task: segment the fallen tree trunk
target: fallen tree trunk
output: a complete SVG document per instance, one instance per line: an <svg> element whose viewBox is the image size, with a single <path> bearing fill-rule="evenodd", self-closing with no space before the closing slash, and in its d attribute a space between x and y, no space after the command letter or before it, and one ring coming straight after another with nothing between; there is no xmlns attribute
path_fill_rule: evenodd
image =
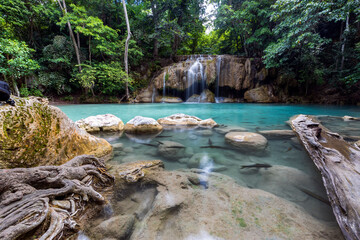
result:
<svg viewBox="0 0 360 240"><path fill-rule="evenodd" d="M348 239L360 239L360 148L345 141L340 135L331 132L323 126L312 116L299 115L292 118L290 121L292 129L296 132L311 158L321 173L324 184L335 216L345 238Z"/></svg>
<svg viewBox="0 0 360 240"><path fill-rule="evenodd" d="M102 195L95 190L98 188L112 185L113 177L106 173L105 166L102 160L92 156L81 155L60 166L43 166L31 168L0 169L0 239L5 240L33 238L29 235L41 236L37 239L44 240L58 239L62 236L77 232L77 224L76 220L84 211L87 206L89 201L101 203L105 201Z"/></svg>

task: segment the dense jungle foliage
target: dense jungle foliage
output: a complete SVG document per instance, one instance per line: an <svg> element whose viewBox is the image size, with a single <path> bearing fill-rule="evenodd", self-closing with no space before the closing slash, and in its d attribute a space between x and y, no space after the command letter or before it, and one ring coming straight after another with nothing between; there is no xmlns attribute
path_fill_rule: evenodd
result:
<svg viewBox="0 0 360 240"><path fill-rule="evenodd" d="M307 87L325 82L341 88L353 88L360 79L360 2L356 0L325 0L321 1L305 0L211 0L130 0L126 1L132 35L129 47L130 78L126 77L124 70L124 46L127 33L122 2L118 0L1 0L0 7L0 78L10 83L14 91L23 95L69 96L74 94L122 97L125 93L125 81L128 81L131 93L147 85L147 77L159 70L162 60L172 58L177 55L200 54L230 54L249 57L261 57L268 68L277 68L287 79L295 79ZM214 9L213 14L208 14L207 9L210 3Z"/></svg>

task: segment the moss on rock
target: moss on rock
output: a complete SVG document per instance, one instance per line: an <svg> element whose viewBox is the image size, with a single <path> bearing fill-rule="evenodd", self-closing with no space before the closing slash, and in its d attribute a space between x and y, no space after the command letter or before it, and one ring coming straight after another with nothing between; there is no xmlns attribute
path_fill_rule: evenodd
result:
<svg viewBox="0 0 360 240"><path fill-rule="evenodd" d="M6 104L0 107L0 168L31 167L42 165L58 165L66 162L76 156L82 154L91 154L100 157L111 153L112 149L110 144L103 139L97 138L76 127L74 123L58 108L53 106L49 106L46 100L32 97L26 98L14 98L16 105L15 107Z"/></svg>

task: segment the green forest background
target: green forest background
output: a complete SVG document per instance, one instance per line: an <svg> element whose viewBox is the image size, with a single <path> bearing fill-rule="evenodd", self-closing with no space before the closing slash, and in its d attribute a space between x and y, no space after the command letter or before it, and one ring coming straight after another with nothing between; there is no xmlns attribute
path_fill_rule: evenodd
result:
<svg viewBox="0 0 360 240"><path fill-rule="evenodd" d="M127 33L123 6L121 0L1 0L0 7L0 79L7 81L12 86L14 93L19 92L21 96L61 96L65 100L72 100L72 95L122 97L125 93L125 82L127 81L132 94L147 85L150 77L160 70L162 65L177 55L204 54L229 54L253 58L257 57L262 58L267 68L276 68L285 79L296 79L305 92L313 85L326 84L350 91L358 91L360 76L360 4L358 0L347 1L273 0L246 1L236 0L211 1L195 0L166 0L126 1L132 35L129 47L129 79L124 71L124 47ZM211 3L216 7L213 15L205 15L206 6ZM206 32L207 27L212 31Z"/></svg>

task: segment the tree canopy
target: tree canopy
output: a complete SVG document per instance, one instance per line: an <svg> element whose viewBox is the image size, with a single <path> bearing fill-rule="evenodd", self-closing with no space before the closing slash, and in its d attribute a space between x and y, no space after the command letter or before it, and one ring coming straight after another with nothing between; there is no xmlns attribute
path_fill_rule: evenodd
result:
<svg viewBox="0 0 360 240"><path fill-rule="evenodd" d="M354 86L360 79L360 1L346 0L318 1L306 0L174 0L127 0L126 4L132 35L129 44L129 80L125 79L124 52L127 30L121 0L26 0L3 0L0 5L0 78L9 82L15 91L19 85L22 89L36 89L41 93L49 96L76 93L99 95L124 96L127 81L132 92L146 86L151 74L160 68L161 59L170 59L177 55L204 54L232 54L251 58L256 57L262 59L267 68L277 68L287 79L295 79L304 86L305 93L310 85L326 82L344 87ZM206 16L206 10L210 3L216 8L212 16ZM205 31L210 18L211 31Z"/></svg>

